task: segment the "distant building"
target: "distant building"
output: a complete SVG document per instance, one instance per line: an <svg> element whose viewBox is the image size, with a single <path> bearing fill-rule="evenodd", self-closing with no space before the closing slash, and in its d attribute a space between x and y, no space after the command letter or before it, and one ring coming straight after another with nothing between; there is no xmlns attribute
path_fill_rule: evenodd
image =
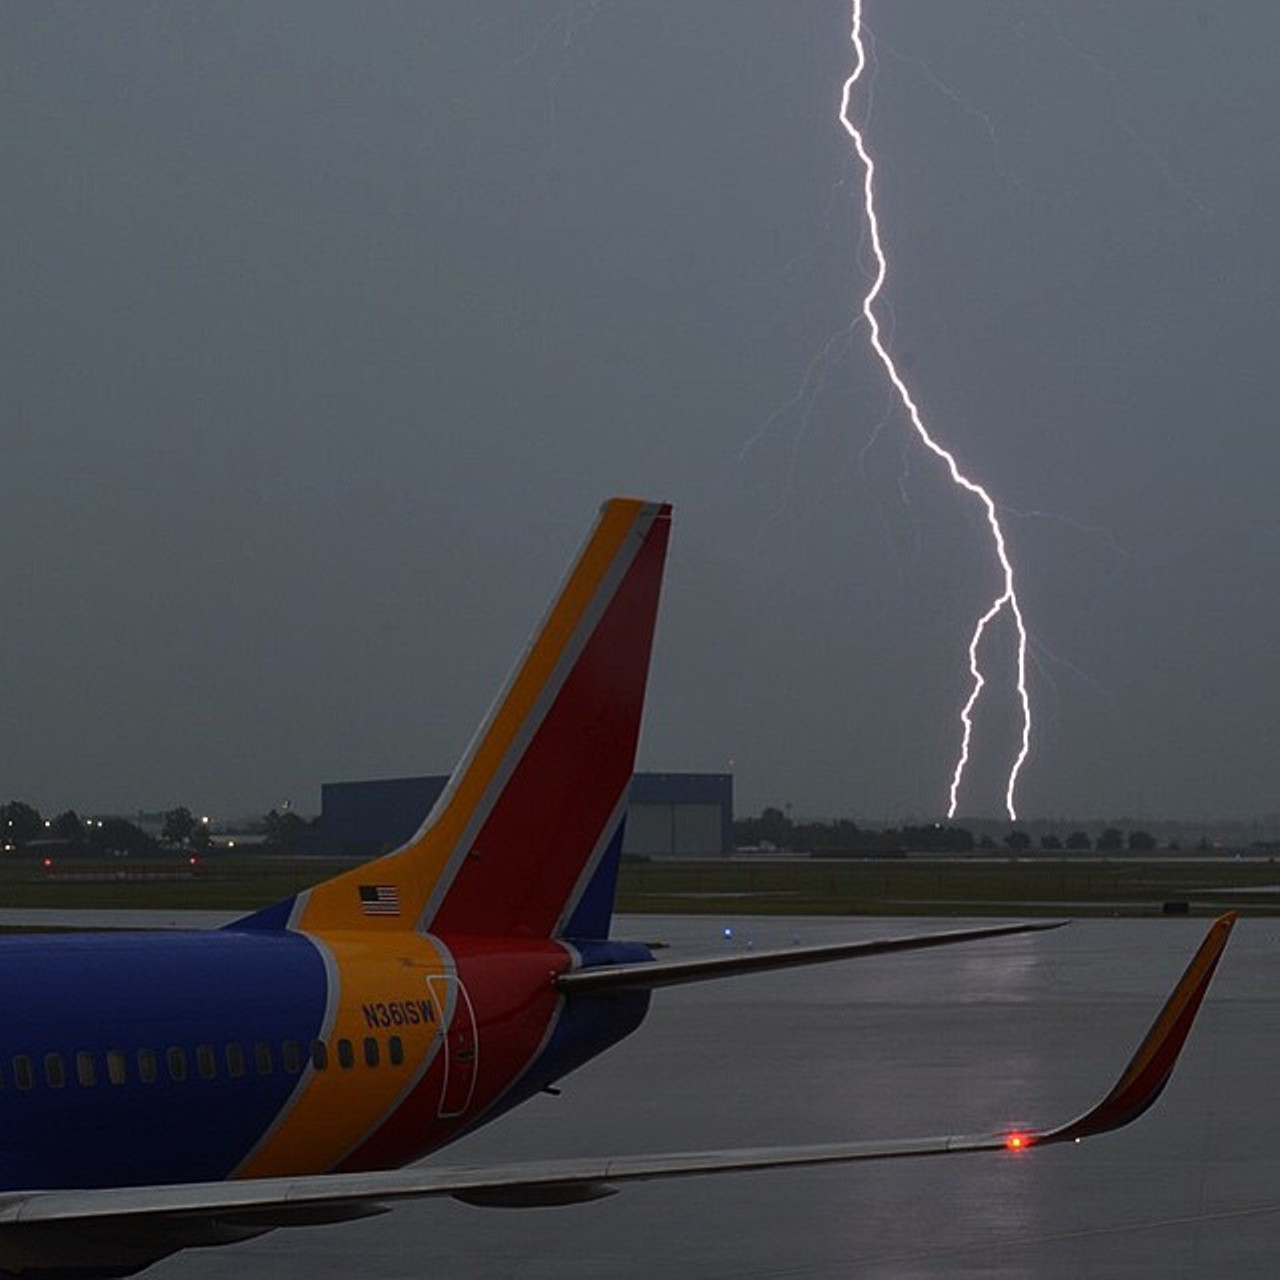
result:
<svg viewBox="0 0 1280 1280"><path fill-rule="evenodd" d="M372 856L396 847L413 835L446 785L447 775L324 783L321 788L321 815L309 833L308 852L347 856Z"/></svg>
<svg viewBox="0 0 1280 1280"><path fill-rule="evenodd" d="M648 856L718 857L732 852L733 779L730 774L638 773L632 779L623 852ZM414 834L445 787L447 775L326 783L321 786L321 816L307 836L307 853L359 857L373 856L399 846Z"/></svg>
<svg viewBox="0 0 1280 1280"><path fill-rule="evenodd" d="M713 857L731 854L733 850L733 779L731 774L671 773L636 773L632 778L623 846L624 852L648 856Z"/></svg>

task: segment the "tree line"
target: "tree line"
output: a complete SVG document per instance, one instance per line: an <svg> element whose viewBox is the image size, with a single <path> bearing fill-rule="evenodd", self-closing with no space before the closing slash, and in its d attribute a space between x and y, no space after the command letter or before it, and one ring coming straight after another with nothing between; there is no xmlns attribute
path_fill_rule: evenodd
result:
<svg viewBox="0 0 1280 1280"><path fill-rule="evenodd" d="M939 823L877 830L863 829L850 819L794 822L782 809L767 806L758 817L734 819L735 845L740 848L769 848L829 855L894 855L908 852L947 853L1010 851L1015 854L1037 848L1046 852L1151 852L1160 846L1155 836L1144 830L1107 827L1094 836L1083 830L1074 830L1063 836L1049 833L1036 838L1015 826L999 838L987 833L977 836L967 828ZM1165 847L1176 851L1176 841Z"/></svg>
<svg viewBox="0 0 1280 1280"><path fill-rule="evenodd" d="M83 818L71 808L46 819L35 806L13 799L0 807L0 852L40 851L53 848L59 851L143 855L170 849L201 853L214 846L209 819L197 817L183 805L166 811L159 837L123 817ZM258 847L270 852L294 853L309 822L287 808L271 810L255 824L256 833L263 837Z"/></svg>

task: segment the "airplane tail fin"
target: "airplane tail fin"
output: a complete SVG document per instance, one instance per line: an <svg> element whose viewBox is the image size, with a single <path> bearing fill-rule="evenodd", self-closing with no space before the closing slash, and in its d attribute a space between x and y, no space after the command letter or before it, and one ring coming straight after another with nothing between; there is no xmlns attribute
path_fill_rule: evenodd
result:
<svg viewBox="0 0 1280 1280"><path fill-rule="evenodd" d="M632 499L608 500L558 594L421 829L401 849L309 889L295 900L242 922L237 927L286 926L309 931L416 928L445 935L605 937L611 910L628 788L633 770L670 521L670 505Z"/></svg>

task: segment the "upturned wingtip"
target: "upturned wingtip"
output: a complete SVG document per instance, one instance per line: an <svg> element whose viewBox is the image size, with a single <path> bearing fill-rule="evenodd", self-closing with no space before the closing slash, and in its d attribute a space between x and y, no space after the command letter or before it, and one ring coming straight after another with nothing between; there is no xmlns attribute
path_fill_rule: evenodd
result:
<svg viewBox="0 0 1280 1280"><path fill-rule="evenodd" d="M1156 1101L1170 1078L1193 1025L1238 915L1233 910L1218 917L1210 926L1204 938L1119 1079L1101 1101L1076 1119L1056 1128L1026 1134L1021 1146L1043 1145L1075 1140L1124 1127L1139 1117Z"/></svg>

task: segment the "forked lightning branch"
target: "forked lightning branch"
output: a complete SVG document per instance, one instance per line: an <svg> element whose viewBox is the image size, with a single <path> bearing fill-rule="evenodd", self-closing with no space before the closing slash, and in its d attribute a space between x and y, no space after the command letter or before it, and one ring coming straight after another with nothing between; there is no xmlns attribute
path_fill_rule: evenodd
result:
<svg viewBox="0 0 1280 1280"><path fill-rule="evenodd" d="M864 213L875 270L860 307L869 329L871 348L880 361L920 442L944 464L953 483L981 503L999 568L1000 589L977 620L968 645L970 692L959 713L961 741L949 788L948 818L956 816L960 793L973 748L974 715L988 679L984 673L984 643L993 624L1007 612L1014 626L1016 649L1016 689L1021 718L1018 750L1007 774L1004 801L1009 818L1016 818L1016 786L1030 749L1031 709L1027 685L1028 636L1004 531L995 503L987 489L963 472L954 455L937 440L924 423L922 415L883 338L875 305L885 285L888 270L875 199L875 164L862 130L853 120L853 94L868 65L863 23L863 0L853 0L851 37L855 53L855 67L843 86L839 119L853 144L863 168Z"/></svg>

